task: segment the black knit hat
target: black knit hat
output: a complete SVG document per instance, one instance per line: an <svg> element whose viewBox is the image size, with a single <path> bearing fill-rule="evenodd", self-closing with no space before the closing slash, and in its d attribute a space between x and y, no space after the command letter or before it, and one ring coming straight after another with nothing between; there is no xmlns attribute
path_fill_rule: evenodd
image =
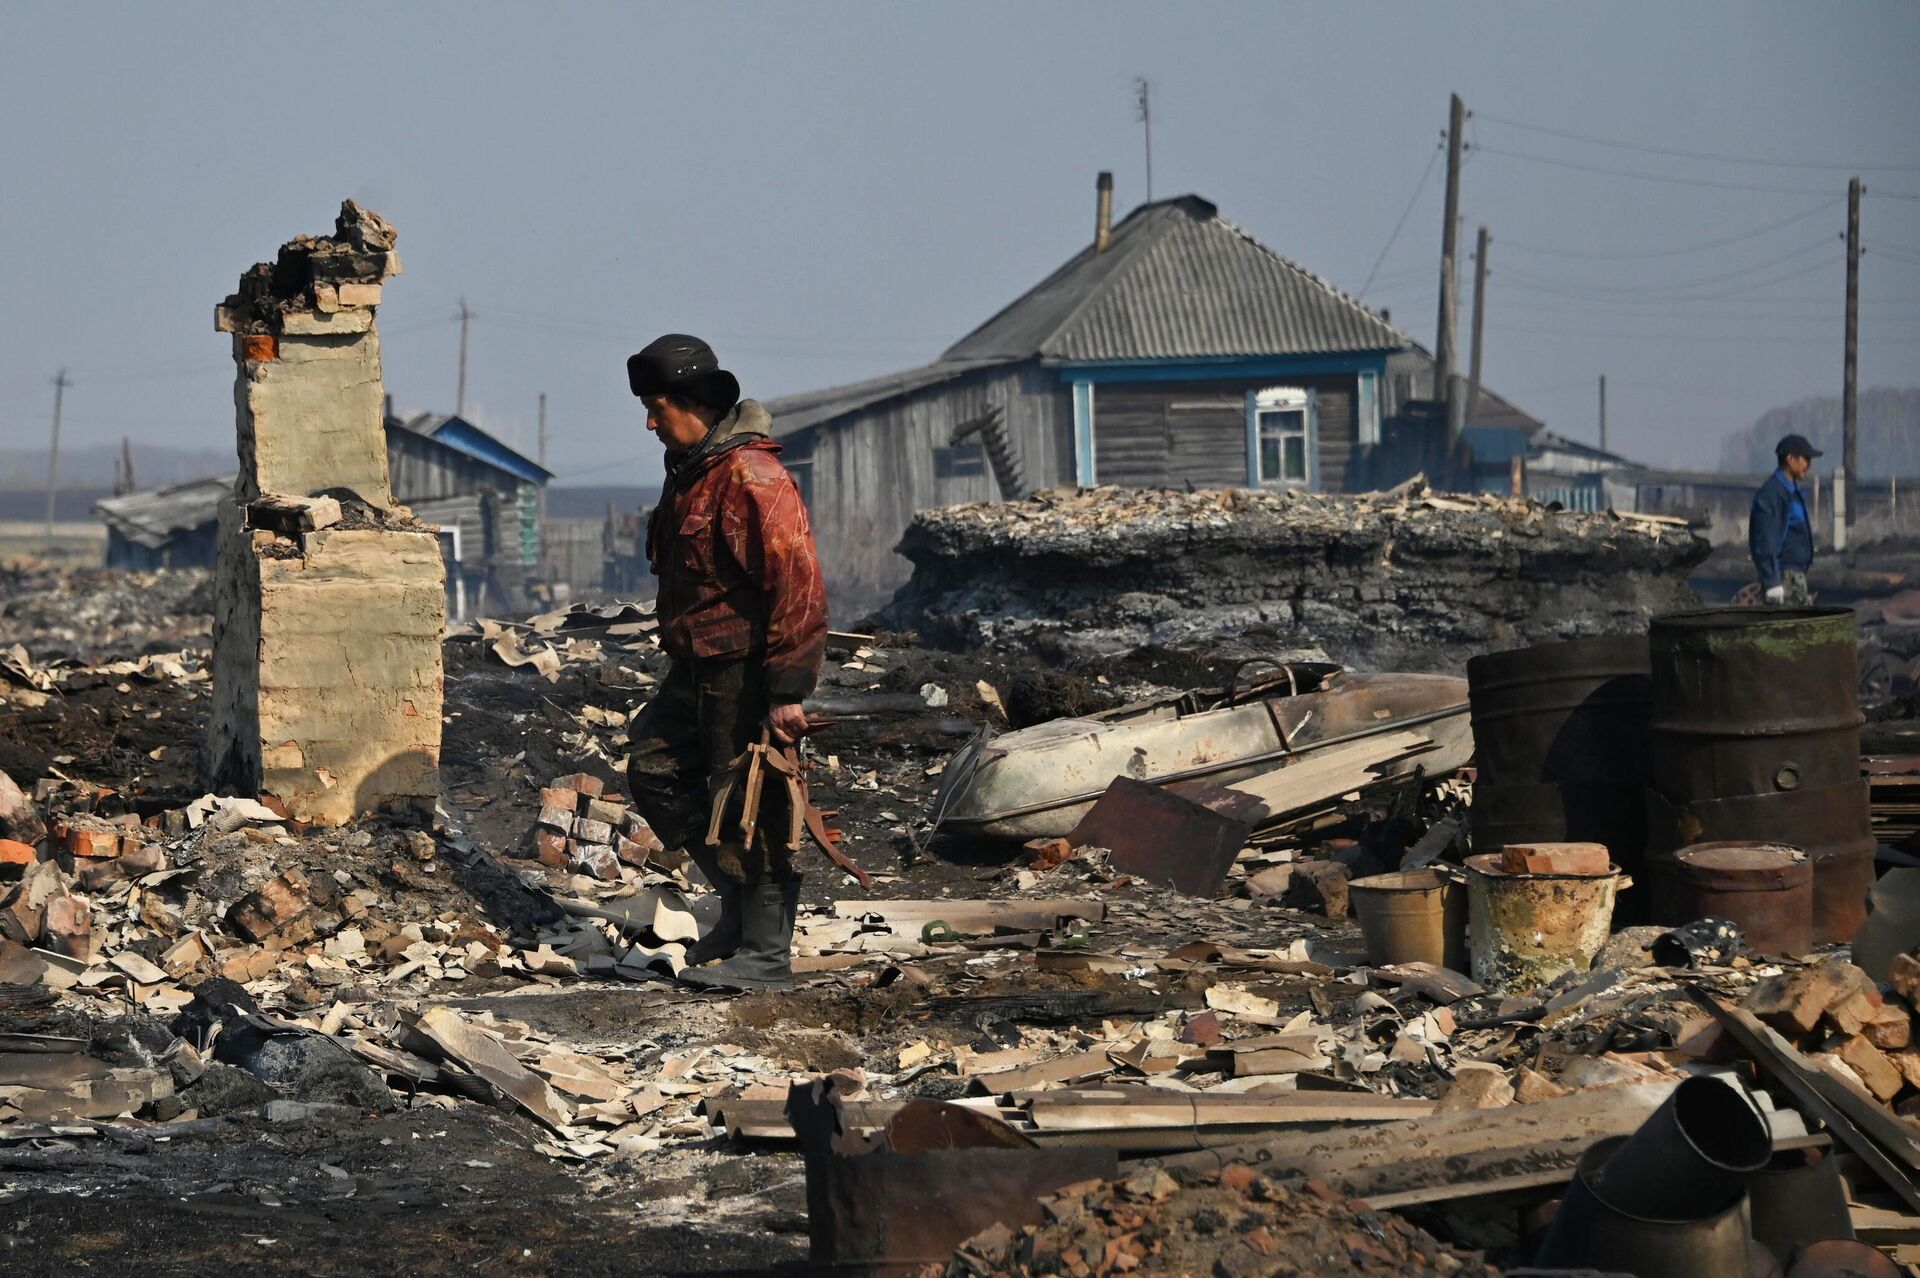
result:
<svg viewBox="0 0 1920 1278"><path fill-rule="evenodd" d="M656 339L626 361L630 387L634 396L672 394L724 412L732 408L740 399L740 386L737 378L729 371L719 368L716 355L706 342L687 334L666 334Z"/></svg>

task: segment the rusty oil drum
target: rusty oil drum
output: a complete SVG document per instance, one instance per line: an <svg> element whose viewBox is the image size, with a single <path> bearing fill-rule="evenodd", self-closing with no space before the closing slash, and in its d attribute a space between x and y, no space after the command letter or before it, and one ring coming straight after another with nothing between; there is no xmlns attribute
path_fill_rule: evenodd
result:
<svg viewBox="0 0 1920 1278"><path fill-rule="evenodd" d="M1472 841L1475 852L1490 853L1514 842L1599 842L1607 847L1615 863L1634 876L1641 867L1647 832L1641 791L1650 776L1650 697L1649 650L1643 634L1572 640L1470 658L1468 673L1477 772L1472 809ZM1637 893L1628 893L1621 906L1622 921L1638 917Z"/></svg>
<svg viewBox="0 0 1920 1278"><path fill-rule="evenodd" d="M1651 747L1652 785L1671 801L1680 803L1835 786L1859 778L1861 712L1857 692L1857 644L1852 610L1831 608L1718 608L1656 617L1649 631L1653 706Z"/></svg>
<svg viewBox="0 0 1920 1278"><path fill-rule="evenodd" d="M1869 782L1863 777L1838 786L1674 804L1650 787L1645 794L1649 840L1647 871L1658 896L1659 886L1670 878L1672 855L1683 847L1710 842L1777 843L1799 848L1809 855L1813 874L1812 939L1816 945L1850 941L1867 917L1867 897L1874 884L1877 844L1871 828Z"/></svg>
<svg viewBox="0 0 1920 1278"><path fill-rule="evenodd" d="M1638 785L1648 780L1651 681L1649 647L1644 634L1574 640L1476 656L1466 663L1476 764L1482 780L1502 784Z"/></svg>
<svg viewBox="0 0 1920 1278"><path fill-rule="evenodd" d="M1662 923L1678 926L1703 918L1725 918L1739 927L1747 949L1762 955L1802 956L1813 950L1813 908L1814 864L1800 848L1777 844L1730 841L1698 844L1680 849L1665 866L1654 891L1656 915Z"/></svg>

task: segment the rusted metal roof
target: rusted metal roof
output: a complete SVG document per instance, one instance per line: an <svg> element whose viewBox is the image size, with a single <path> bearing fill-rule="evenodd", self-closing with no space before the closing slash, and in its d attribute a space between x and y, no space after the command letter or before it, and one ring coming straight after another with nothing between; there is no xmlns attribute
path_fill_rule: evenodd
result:
<svg viewBox="0 0 1920 1278"><path fill-rule="evenodd" d="M1412 338L1331 284L1264 246L1220 216L1214 205L1194 195L1141 206L1115 227L1110 248L1100 253L1089 247L947 351L941 361L1040 358L1061 362L1082 362L1280 356L1402 350L1413 345Z"/></svg>

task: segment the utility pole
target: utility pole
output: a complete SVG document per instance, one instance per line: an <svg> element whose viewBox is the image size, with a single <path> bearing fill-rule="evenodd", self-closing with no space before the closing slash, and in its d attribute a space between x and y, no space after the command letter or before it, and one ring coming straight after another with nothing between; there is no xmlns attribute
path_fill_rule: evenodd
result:
<svg viewBox="0 0 1920 1278"><path fill-rule="evenodd" d="M1135 77L1137 117L1143 125L1145 145L1145 199L1150 203L1153 198L1150 81L1144 77Z"/></svg>
<svg viewBox="0 0 1920 1278"><path fill-rule="evenodd" d="M1602 452L1607 451L1607 409L1606 376L1602 373L1599 377L1598 421L1599 425L1599 447Z"/></svg>
<svg viewBox="0 0 1920 1278"><path fill-rule="evenodd" d="M1857 390L1858 298L1860 243L1860 203L1864 189L1861 179L1856 176L1850 180L1848 191L1847 253L1843 391L1843 434L1842 463L1849 495L1860 486L1857 453ZM1853 523L1858 502L1847 501L1844 520Z"/></svg>
<svg viewBox="0 0 1920 1278"><path fill-rule="evenodd" d="M464 415L464 398L466 382L469 322L473 315L463 297L459 302L460 335L458 377L456 400L456 415Z"/></svg>
<svg viewBox="0 0 1920 1278"><path fill-rule="evenodd" d="M1478 228L1475 258L1474 310L1471 337L1469 389L1465 417L1466 424L1472 425L1476 417L1481 390L1485 295L1489 238L1487 227L1483 225Z"/></svg>
<svg viewBox="0 0 1920 1278"><path fill-rule="evenodd" d="M53 382L56 392L53 411L50 452L45 534L48 550L52 549L54 542L55 507L58 488L58 472L59 442L64 390L73 384L67 376L67 370L62 367Z"/></svg>
<svg viewBox="0 0 1920 1278"><path fill-rule="evenodd" d="M123 436L123 445L120 466L121 473L116 488L116 496L130 493L136 490L137 485L131 451L130 437Z"/></svg>
<svg viewBox="0 0 1920 1278"><path fill-rule="evenodd" d="M1455 93L1450 100L1449 124L1447 131L1447 170L1445 191L1438 329L1435 346L1435 399L1450 400L1453 393L1452 380L1457 364L1454 343L1457 307L1457 236L1459 212L1460 172L1463 149L1463 129L1466 112L1461 98ZM1449 409L1449 421L1454 414Z"/></svg>
<svg viewBox="0 0 1920 1278"><path fill-rule="evenodd" d="M542 469L546 469L548 440L547 419L547 394L541 391L538 398L537 462ZM545 481L540 486L538 500L538 518L543 526L546 520L547 497Z"/></svg>

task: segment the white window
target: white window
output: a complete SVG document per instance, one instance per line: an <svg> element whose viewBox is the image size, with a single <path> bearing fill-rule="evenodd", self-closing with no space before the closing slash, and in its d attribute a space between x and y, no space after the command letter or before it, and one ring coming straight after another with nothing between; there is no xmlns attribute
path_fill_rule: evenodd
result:
<svg viewBox="0 0 1920 1278"><path fill-rule="evenodd" d="M1255 443L1258 482L1268 486L1312 487L1313 453L1312 406L1309 392L1299 388L1276 388L1259 392L1255 398Z"/></svg>

